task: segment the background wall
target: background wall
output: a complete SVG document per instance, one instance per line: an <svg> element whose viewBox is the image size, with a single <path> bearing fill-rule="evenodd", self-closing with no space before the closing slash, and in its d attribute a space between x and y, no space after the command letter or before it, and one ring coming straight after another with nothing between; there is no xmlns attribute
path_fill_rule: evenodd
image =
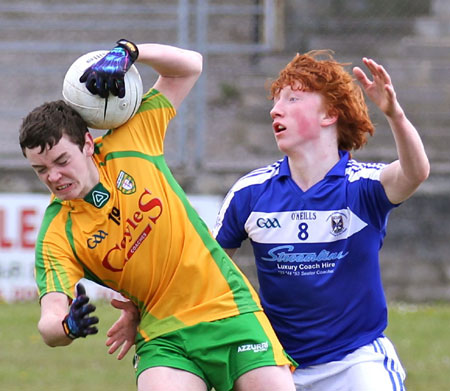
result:
<svg viewBox="0 0 450 391"><path fill-rule="evenodd" d="M60 0L14 1L0 0L0 78L0 127L2 138L0 145L0 192L42 193L46 191L28 167L18 148L17 131L23 117L34 107L47 100L60 99L62 82L66 69L76 58L87 51L111 48L117 39L125 37L136 42L152 41L196 48L204 54L205 71L198 85L186 102L166 141L167 157L175 175L187 192L222 197L237 178L252 169L281 158L271 133L266 84L297 52L326 48L334 50L339 61L360 65L362 56L372 57L384 65L391 75L399 98L408 115L420 131L432 163L431 177L411 199L392 213L386 241L380 254L388 299L413 301L450 300L449 220L450 216L449 199L450 49L450 2L442 0L246 0L222 2L218 0L168 0L160 4L141 1L105 1L68 3ZM369 104L377 130L367 147L354 155L360 160L391 161L396 155L392 136L385 119ZM248 245L238 253L237 261L257 286ZM153 83L155 75L151 70L139 67L147 88Z"/></svg>

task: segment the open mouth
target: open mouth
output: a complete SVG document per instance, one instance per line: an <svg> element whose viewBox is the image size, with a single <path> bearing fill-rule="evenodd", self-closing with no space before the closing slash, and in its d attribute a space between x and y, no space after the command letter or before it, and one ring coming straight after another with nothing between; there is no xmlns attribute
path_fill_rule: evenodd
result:
<svg viewBox="0 0 450 391"><path fill-rule="evenodd" d="M70 187L71 185L72 184L68 184L64 185L58 186L56 188L57 191L63 191Z"/></svg>
<svg viewBox="0 0 450 391"><path fill-rule="evenodd" d="M274 124L273 128L275 133L276 133L276 134L281 132L285 130L286 129L283 125L279 124Z"/></svg>

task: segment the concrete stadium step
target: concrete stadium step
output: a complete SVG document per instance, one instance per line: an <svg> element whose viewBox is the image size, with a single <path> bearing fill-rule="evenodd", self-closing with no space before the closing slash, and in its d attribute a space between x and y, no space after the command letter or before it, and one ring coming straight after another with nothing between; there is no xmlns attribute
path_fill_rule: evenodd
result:
<svg viewBox="0 0 450 391"><path fill-rule="evenodd" d="M63 75L73 60L86 51L112 47L114 40L124 37L140 42L151 40L174 44L177 38L173 23L177 19L164 13L173 10L178 0L168 0L162 4L111 3L107 1L91 3L65 3L61 1L11 2L0 0L0 25L2 61L2 78L0 124L5 139L0 145L0 168L29 168L18 147L17 132L23 115L43 101L61 99L61 87ZM207 56L208 85L206 94L208 98L207 125L205 140L204 170L210 181L204 189L201 185L203 174L194 187L205 190L225 191L239 175L279 159L281 155L273 138L269 113L272 103L267 98L268 92L265 86L296 54L294 50L252 55L245 53L222 55L215 53ZM412 22L386 21L385 32L396 30L396 35L384 34L381 40L369 31L374 25L367 27L367 32L351 33L351 28L363 29L363 25L343 26L347 32L346 36L339 35L338 22L333 22L327 27L329 31L318 28L305 38L310 48L332 48L338 61L361 65L361 56L372 56L385 65L391 75L402 105L410 118L420 131L433 164L432 175L450 175L446 147L449 143L448 120L449 94L441 79L449 79L450 41L445 38L438 40L410 36ZM369 113L377 126L376 133L365 149L355 154L365 160L390 161L397 156L391 132L383 115L372 106ZM235 34L225 35L230 28L226 22L218 21L212 28L215 36L236 40L246 32L243 23ZM167 149L168 159L176 155L176 142L169 138ZM155 75L146 67L141 67L142 77L150 83ZM188 176L180 166L178 174ZM217 174L224 178L217 185ZM186 145L189 151L197 146Z"/></svg>
<svg viewBox="0 0 450 391"><path fill-rule="evenodd" d="M415 58L420 60L427 59L431 61L445 61L450 59L450 37L439 37L439 39L434 39L418 37L410 37L402 39L402 51L398 54L407 56L410 58Z"/></svg>
<svg viewBox="0 0 450 391"><path fill-rule="evenodd" d="M420 18L416 23L416 32L422 36L430 38L437 39L447 36L450 36L450 29L449 20L448 16L445 16L441 18L434 17Z"/></svg>

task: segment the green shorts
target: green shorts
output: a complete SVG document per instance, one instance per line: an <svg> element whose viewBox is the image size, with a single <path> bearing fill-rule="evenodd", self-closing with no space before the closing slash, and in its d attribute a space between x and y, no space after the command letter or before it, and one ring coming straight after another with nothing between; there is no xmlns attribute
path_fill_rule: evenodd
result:
<svg viewBox="0 0 450 391"><path fill-rule="evenodd" d="M137 351L135 357L136 379L142 372L151 367L162 366L175 368L191 372L204 380L210 390L213 386L216 391L227 391L232 390L235 380L245 373L258 367L269 366L290 365L293 370L297 364L285 353L274 332L267 318L263 312L244 314L211 322L205 322L160 336L140 346Z"/></svg>

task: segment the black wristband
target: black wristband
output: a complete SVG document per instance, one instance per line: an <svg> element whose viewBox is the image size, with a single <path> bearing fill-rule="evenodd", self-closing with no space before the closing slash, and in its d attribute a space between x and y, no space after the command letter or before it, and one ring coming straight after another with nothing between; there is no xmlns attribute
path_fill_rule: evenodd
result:
<svg viewBox="0 0 450 391"><path fill-rule="evenodd" d="M127 50L133 63L136 61L139 55L139 51L137 45L132 42L125 39L121 39L116 42L116 43Z"/></svg>
<svg viewBox="0 0 450 391"><path fill-rule="evenodd" d="M68 337L73 340L77 338L79 337L75 335L71 332L71 331L69 327L67 321L67 319L69 315L68 313L63 320L62 323L63 329L67 337Z"/></svg>

